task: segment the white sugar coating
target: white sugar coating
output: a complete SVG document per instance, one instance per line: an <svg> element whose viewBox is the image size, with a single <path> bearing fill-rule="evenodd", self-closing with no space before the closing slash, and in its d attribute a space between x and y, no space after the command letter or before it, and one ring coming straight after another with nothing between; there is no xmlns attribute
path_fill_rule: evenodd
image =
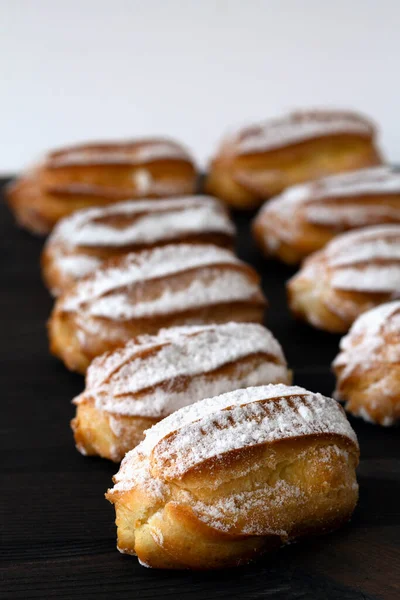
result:
<svg viewBox="0 0 400 600"><path fill-rule="evenodd" d="M400 301L394 301L380 305L360 315L353 324L348 333L341 341L341 347L345 348L349 339L354 336L364 335L369 337L373 337L379 334L392 316L400 310Z"/></svg>
<svg viewBox="0 0 400 600"><path fill-rule="evenodd" d="M321 206L311 205L305 208L304 213L305 219L311 223L324 225L345 226L350 226L355 227L366 226L372 223L386 222L384 220L395 221L400 221L400 202L399 209L381 204L382 205L354 205L347 203L339 205L327 205Z"/></svg>
<svg viewBox="0 0 400 600"><path fill-rule="evenodd" d="M96 408L115 414L150 416L157 417L168 414L189 403L240 387L287 380L288 374L281 346L268 330L257 324L228 323L221 325L175 328L163 330L156 336L145 336L130 343L106 357L93 362L87 374L87 384L84 393L76 400L77 404L88 397L95 399ZM218 374L208 381L204 376L223 366L258 353L265 354L263 362L249 371L240 367L231 378ZM186 386L181 383L183 377L191 379ZM153 351L139 356L144 349Z"/></svg>
<svg viewBox="0 0 400 600"><path fill-rule="evenodd" d="M71 165L102 164L137 164L150 162L160 160L179 160L192 161L187 152L179 145L167 140L151 141L153 140L142 141L132 142L111 143L100 148L88 145L77 146L49 156L47 160L48 164L53 168L63 167Z"/></svg>
<svg viewBox="0 0 400 600"><path fill-rule="evenodd" d="M227 213L221 209L220 203L211 197L203 196L186 196L188 197L159 200L124 201L101 208L92 208L78 211L63 219L56 227L50 237L49 245L57 241L61 241L69 247L84 246L120 246L144 243L154 243L193 233L214 232L234 235L234 227ZM127 221L126 225L116 227L111 224L101 222L104 218L117 216L131 217L131 222Z"/></svg>
<svg viewBox="0 0 400 600"><path fill-rule="evenodd" d="M346 367L341 374L341 378L347 378L355 367L362 367L364 371L369 369L372 362L380 353L385 363L396 363L400 361L400 301L392 301L378 306L360 315L353 324L347 335L340 340L340 351L333 363L333 367ZM397 334L397 339L392 339L389 344L384 337L389 333ZM386 385L382 379L382 386Z"/></svg>
<svg viewBox="0 0 400 600"><path fill-rule="evenodd" d="M62 256L57 259L57 268L62 275L72 277L75 279L81 278L95 271L102 261L96 257L82 254L73 254L69 256Z"/></svg>
<svg viewBox="0 0 400 600"><path fill-rule="evenodd" d="M281 118L269 120L262 124L247 128L238 132L233 138L233 142L237 143L238 153L247 154L261 152L311 139L338 134L352 134L370 137L373 133L371 123L365 119L354 114L337 111L320 111L316 110L293 113Z"/></svg>
<svg viewBox="0 0 400 600"><path fill-rule="evenodd" d="M363 240L355 241L350 245L341 249L336 253L327 252L329 259L329 263L330 267L339 268L349 266L353 266L357 263L363 263L367 261L373 261L379 259L400 260L400 228L398 240L381 238L371 239L367 241Z"/></svg>
<svg viewBox="0 0 400 600"><path fill-rule="evenodd" d="M335 237L324 249L311 256L305 263L298 276L308 279L315 279L321 277L328 277L330 286L336 289L375 293L390 293L392 300L400 296L400 224L372 226L348 232Z"/></svg>
<svg viewBox="0 0 400 600"><path fill-rule="evenodd" d="M119 293L111 294L93 301L87 313L94 317L102 317L117 320L127 320L166 314L224 303L231 303L261 299L258 284L250 281L245 273L232 270L227 270L223 272L219 269L213 269L209 267L207 271L196 273L196 278L182 289L174 290L168 287L156 299L132 302L125 293Z"/></svg>
<svg viewBox="0 0 400 600"><path fill-rule="evenodd" d="M190 452L189 447L193 443L193 459L197 461L221 454L233 449L286 437L324 432L343 434L356 442L356 437L339 405L332 399L309 392L302 387L280 384L271 384L232 391L213 398L203 400L177 411L147 431L145 439L140 445L140 452L148 456L163 439L175 431L174 451L179 449ZM261 407L259 403L268 400L275 400L268 404L272 414L260 422L252 417L256 417ZM304 405L308 409L302 416L299 411L299 405ZM288 402L287 397L295 398L295 409ZM216 423L228 425L227 429L216 427ZM228 424L231 416L236 425Z"/></svg>
<svg viewBox="0 0 400 600"><path fill-rule="evenodd" d="M310 182L293 186L288 188L278 196L269 201L265 206L265 210L275 210L283 212L288 212L296 207L309 202L334 198L371 195L400 194L400 172L386 166L371 167L342 174L333 175Z"/></svg>
<svg viewBox="0 0 400 600"><path fill-rule="evenodd" d="M334 400L296 386L276 384L232 391L213 398L209 398L183 408L167 417L146 431L144 440L133 450L127 453L115 478L116 484L113 490L125 490L137 485L151 485L161 494L164 476L180 477L186 471L210 458L220 456L233 450L300 436L324 434L334 434L346 437L357 446L357 438L339 404ZM161 478L150 477L149 462L158 462L163 474Z"/></svg>
<svg viewBox="0 0 400 600"><path fill-rule="evenodd" d="M299 233L299 228L296 224L296 217L303 217L307 222L319 225L349 227L359 227L387 221L400 221L400 172L385 166L381 166L328 177L315 181L290 187L281 194L263 205L261 212L266 222L268 216L276 217L271 223L270 231L266 233L267 241L270 236L278 235L283 239L293 239ZM365 204L366 197L383 195L387 197L388 201L393 202L393 198L399 197L399 208L385 204L385 199L375 204Z"/></svg>
<svg viewBox="0 0 400 600"><path fill-rule="evenodd" d="M93 303L97 300L102 308L95 314L101 314L101 310L110 310L105 306L108 300L110 304L122 304L127 301L126 296L118 292L119 288L182 272L201 267L210 267L214 265L244 265L241 261L230 251L211 245L183 244L173 244L140 252L127 254L119 261L117 266L112 263L103 267L87 279L81 281L60 300L60 309L67 311L74 311L79 309L81 305L89 301ZM102 296L112 291L113 295Z"/></svg>
<svg viewBox="0 0 400 600"><path fill-rule="evenodd" d="M352 290L361 292L382 293L390 293L394 299L400 296L400 262L398 266L377 266L370 265L366 270L360 270L356 268L346 268L333 273L331 280L331 284L332 288L343 290Z"/></svg>
<svg viewBox="0 0 400 600"><path fill-rule="evenodd" d="M376 225L343 233L331 240L324 250L328 256L334 255L342 250L346 251L359 243L369 243L377 239L387 238L388 240L393 239L395 242L400 236L400 225L396 224L385 224L383 225Z"/></svg>

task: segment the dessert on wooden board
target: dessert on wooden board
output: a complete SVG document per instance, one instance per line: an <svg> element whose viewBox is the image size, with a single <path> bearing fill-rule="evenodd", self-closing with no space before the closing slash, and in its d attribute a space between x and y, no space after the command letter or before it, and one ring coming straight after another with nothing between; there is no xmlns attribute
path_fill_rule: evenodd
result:
<svg viewBox="0 0 400 600"><path fill-rule="evenodd" d="M308 322L318 328L333 332L345 333L360 314L378 305L398 298L400 294L400 224L368 227L338 235L321 250L308 257L296 275L290 279L287 286L290 307L295 316Z"/></svg>
<svg viewBox="0 0 400 600"><path fill-rule="evenodd" d="M361 315L354 323L349 332L340 342L340 351L333 363L333 367L337 380L335 397L345 403L345 409L352 414L360 417L369 422L387 426L393 425L400 420L400 301L394 301L374 308Z"/></svg>
<svg viewBox="0 0 400 600"><path fill-rule="evenodd" d="M259 247L267 257L275 257L289 264L296 264L310 254L322 248L335 236L345 231L378 224L400 223L400 172L388 166L380 166L348 173L330 176L316 181L291 187L264 205L253 222L253 233Z"/></svg>
<svg viewBox="0 0 400 600"><path fill-rule="evenodd" d="M91 364L87 372L85 389L74 401L77 411L72 426L78 450L87 455L98 455L120 462L127 451L135 447L143 438L144 431L161 419L182 407L202 399L240 388L271 383L291 383L291 377L280 345L271 333L260 324L231 322L226 324L182 327L166 329L153 336L142 336L128 342L125 346L97 358Z"/></svg>
<svg viewBox="0 0 400 600"><path fill-rule="evenodd" d="M212 245L190 244L172 244L107 260L92 274L79 281L66 291L56 302L49 321L50 346L52 353L61 358L69 369L84 373L93 358L107 351L117 348L136 336L144 334L155 334L161 329L172 326L223 323L231 321L262 323L266 302L260 287L260 278L254 269L240 260L229 250Z"/></svg>
<svg viewBox="0 0 400 600"><path fill-rule="evenodd" d="M129 141L79 144L50 152L45 156L41 162L25 172L9 185L7 193L8 201L19 225L37 234L46 234L53 228L57 221L79 209L110 204L123 200L141 198L155 198L193 194L197 183L197 171L193 159L184 147L173 140L160 138L146 138Z"/></svg>
<svg viewBox="0 0 400 600"><path fill-rule="evenodd" d="M283 189L296 184L333 174L381 164L382 160L376 141L375 127L370 120L356 113L336 110L321 110L298 111L281 117L245 127L224 139L211 162L206 182L206 188L208 192L222 199L235 208L244 209L260 206L266 199L280 193Z"/></svg>
<svg viewBox="0 0 400 600"><path fill-rule="evenodd" d="M47 286L55 296L59 295L74 282L95 271L104 260L116 256L172 243L181 243L212 244L229 248L233 248L235 228L226 209L220 201L208 196L185 196L185 197L161 199L156 202L149 200L126 201L106 206L79 210L62 219L56 226L47 241L42 256L42 273Z"/></svg>
<svg viewBox="0 0 400 600"><path fill-rule="evenodd" d="M115 505L119 551L136 555L143 565L156 568L201 569L228 567L244 564L262 553L303 537L336 529L350 518L358 499L358 488L355 471L359 456L357 438L346 418L344 411L336 401L300 388L283 385L269 385L237 390L184 407L147 430L144 441L126 455L106 497Z"/></svg>

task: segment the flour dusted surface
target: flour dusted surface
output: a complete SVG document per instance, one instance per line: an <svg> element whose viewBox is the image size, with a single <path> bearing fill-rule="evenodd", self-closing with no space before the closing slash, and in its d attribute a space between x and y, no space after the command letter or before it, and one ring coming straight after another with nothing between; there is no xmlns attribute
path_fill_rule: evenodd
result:
<svg viewBox="0 0 400 600"><path fill-rule="evenodd" d="M289 386L278 384L241 389L201 401L181 409L157 424L147 431L145 439L137 448L126 455L116 479L117 484L115 489L127 489L134 484L137 455L157 463L166 477L180 477L187 470L208 459L236 449L293 437L323 433L331 433L345 436L357 445L357 439L341 408L336 401L318 394L314 394L296 386Z"/></svg>
<svg viewBox="0 0 400 600"><path fill-rule="evenodd" d="M125 201L102 208L91 208L76 212L62 221L56 228L51 237L52 240L58 240L71 247L78 246L122 246L131 244L150 243L155 243L160 240L168 240L180 235L205 232L217 232L233 235L234 227L229 217L217 201L209 196L190 197L153 201ZM107 223L107 218L119 217L131 220L117 227Z"/></svg>
<svg viewBox="0 0 400 600"><path fill-rule="evenodd" d="M293 113L285 117L270 120L260 125L247 128L242 135L237 134L238 142L238 152L242 154L262 152L319 137L329 136L337 134L353 134L370 137L372 133L371 124L365 119L351 113L319 111Z"/></svg>
<svg viewBox="0 0 400 600"><path fill-rule="evenodd" d="M86 391L75 401L80 402L87 397L95 398L96 407L114 414L149 416L156 417L168 414L187 404L203 398L241 387L286 380L288 376L285 360L279 344L268 330L257 324L228 323L221 325L175 328L163 330L156 336L144 336L109 355L96 360L88 370ZM204 377L225 365L257 354L264 355L263 361L249 370L238 367L230 378L217 373L211 378Z"/></svg>

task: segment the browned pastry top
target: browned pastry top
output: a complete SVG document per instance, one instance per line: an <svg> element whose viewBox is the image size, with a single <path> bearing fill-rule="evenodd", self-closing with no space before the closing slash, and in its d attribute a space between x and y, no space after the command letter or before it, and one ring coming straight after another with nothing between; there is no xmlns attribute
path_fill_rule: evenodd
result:
<svg viewBox="0 0 400 600"><path fill-rule="evenodd" d="M279 148L300 143L319 138L338 135L351 135L360 137L373 138L376 129L370 120L354 112L334 110L316 110L298 111L282 117L268 120L264 123L247 127L240 130L224 140L221 150L221 154L248 155L268 152Z"/></svg>
<svg viewBox="0 0 400 600"><path fill-rule="evenodd" d="M145 138L130 141L78 144L50 152L45 159L45 168L52 169L68 166L75 166L127 165L133 165L162 160L175 160L192 162L191 156L181 145L169 139L157 138Z"/></svg>
<svg viewBox="0 0 400 600"><path fill-rule="evenodd" d="M279 344L269 331L259 324L230 322L226 324L168 328L153 336L139 336L121 348L97 358L92 363L87 372L85 390L74 402L78 404L93 399L96 407L111 414L160 418L189 403L233 389L235 381L238 388L255 385L265 381L274 382L289 381L289 376L282 350ZM250 361L249 368L245 365Z"/></svg>
<svg viewBox="0 0 400 600"><path fill-rule="evenodd" d="M56 311L67 312L74 312L91 317L122 321L146 318L178 312L183 312L224 303L246 302L263 306L265 301L259 287L259 277L253 269L238 259L231 251L212 245L188 244L171 245L129 254L107 261L93 274L80 281L62 296L56 305Z"/></svg>
<svg viewBox="0 0 400 600"><path fill-rule="evenodd" d="M369 225L400 222L400 172L385 166L380 166L324 178L316 181L291 187L275 198L266 203L260 213L257 220L265 223L267 230L265 242L273 252L275 239L283 240L289 243L303 235L301 223L306 223L322 227L335 232Z"/></svg>
<svg viewBox="0 0 400 600"><path fill-rule="evenodd" d="M336 237L323 249L306 259L301 270L293 279L306 279L313 280L322 278L328 281L331 288L342 291L378 294L390 294L393 299L400 295L400 225L393 224L368 227L346 233Z"/></svg>
<svg viewBox="0 0 400 600"><path fill-rule="evenodd" d="M278 384L237 390L184 407L163 420L146 432L145 440L137 447L127 454L115 479L114 493L142 487L149 493L164 495L164 484L182 479L191 472L215 461L225 461L228 465L229 457L247 448L273 444L279 441L310 436L323 436L339 439L353 451L358 453L358 445L356 436L345 416L344 411L336 401L318 394L311 393L300 387ZM206 517L218 529L217 507L206 507L210 514ZM246 533L260 535L261 531L252 531L250 522ZM229 495L226 502L232 502L233 498Z"/></svg>

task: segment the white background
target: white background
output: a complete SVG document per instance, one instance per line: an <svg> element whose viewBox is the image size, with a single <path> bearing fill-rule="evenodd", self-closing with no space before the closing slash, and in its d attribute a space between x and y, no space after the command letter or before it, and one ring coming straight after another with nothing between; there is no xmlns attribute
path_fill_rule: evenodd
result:
<svg viewBox="0 0 400 600"><path fill-rule="evenodd" d="M334 106L359 109L375 118L381 126L381 145L390 161L400 161L400 0L8 0L0 0L0 133L0 172L19 170L47 148L79 140L167 133L187 143L202 164L211 153L222 133L233 125L275 115L292 108L306 106Z"/></svg>

